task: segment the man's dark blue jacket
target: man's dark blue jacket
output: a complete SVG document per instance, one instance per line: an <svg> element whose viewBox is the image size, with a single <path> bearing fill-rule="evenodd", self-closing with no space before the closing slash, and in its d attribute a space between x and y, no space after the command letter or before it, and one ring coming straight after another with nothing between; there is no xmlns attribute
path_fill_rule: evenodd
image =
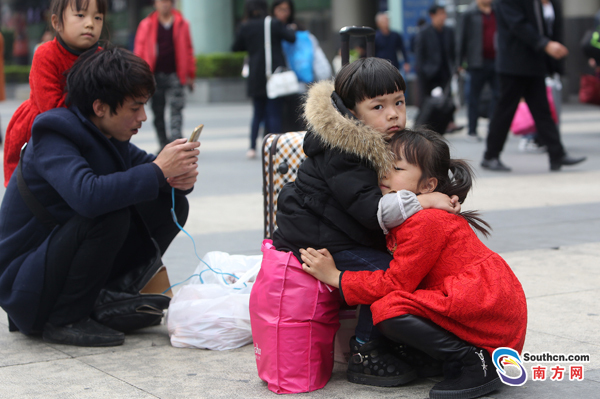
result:
<svg viewBox="0 0 600 399"><path fill-rule="evenodd" d="M128 142L119 142L104 136L92 122L81 114L76 107L54 109L39 115L34 122L31 138L23 159L23 177L34 195L62 225L76 214L92 218L159 197L159 189L164 183L164 177L158 167L151 162L156 158ZM26 334L31 333L40 301L44 278L46 251L53 232L42 225L25 204L17 188L17 173L13 173L0 208L0 305L20 330Z"/></svg>

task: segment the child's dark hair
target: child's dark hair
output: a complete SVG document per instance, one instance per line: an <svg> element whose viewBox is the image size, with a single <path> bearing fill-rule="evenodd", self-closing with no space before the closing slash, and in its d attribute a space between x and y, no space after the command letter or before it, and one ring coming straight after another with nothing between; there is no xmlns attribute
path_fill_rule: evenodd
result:
<svg viewBox="0 0 600 399"><path fill-rule="evenodd" d="M57 24L59 28L63 26L64 21L63 20L65 8L69 7L74 6L76 10L87 10L88 7L91 0L52 0L49 9L51 15L57 15L58 19L58 23ZM108 10L108 0L95 0L97 7L99 13L106 15Z"/></svg>
<svg viewBox="0 0 600 399"><path fill-rule="evenodd" d="M374 98L383 95L406 90L406 84L398 69L392 65L389 61L379 58L371 57L358 60L346 65L340 70L335 79L334 88L335 92L340 96L345 106L350 110L354 110L356 104L366 99Z"/></svg>
<svg viewBox="0 0 600 399"><path fill-rule="evenodd" d="M115 47L94 53L88 52L79 57L68 73L66 86L67 96L66 101L68 105L75 105L87 117L94 114L93 105L94 101L98 99L109 106L112 114L116 113L117 108L122 105L127 97L151 97L155 91L155 83L154 76L146 62L127 50Z"/></svg>
<svg viewBox="0 0 600 399"><path fill-rule="evenodd" d="M448 144L440 135L433 131L421 128L412 130L406 129L394 135L390 141L391 150L398 157L403 157L410 164L419 166L422 172L419 184L423 183L430 178L437 178L437 186L434 191L443 193L449 196L457 195L461 204L462 204L473 185L473 171L466 161L459 159L451 159ZM482 219L476 211L467 211L460 214L476 229L488 237L490 225Z"/></svg>
<svg viewBox="0 0 600 399"><path fill-rule="evenodd" d="M268 3L264 0L247 0L244 7L244 17L249 20L259 18L263 18L268 15Z"/></svg>
<svg viewBox="0 0 600 399"><path fill-rule="evenodd" d="M273 17L274 15L274 9L278 6L284 3L288 4L290 8L290 16L289 16L287 21L285 21L285 24L289 24L294 23L295 11L294 3L293 0L276 0L272 3L270 12Z"/></svg>

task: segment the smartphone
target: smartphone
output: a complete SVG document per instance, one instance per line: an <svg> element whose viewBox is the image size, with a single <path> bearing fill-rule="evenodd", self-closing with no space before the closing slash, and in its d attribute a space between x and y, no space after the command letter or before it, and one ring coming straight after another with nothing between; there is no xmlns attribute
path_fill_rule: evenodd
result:
<svg viewBox="0 0 600 399"><path fill-rule="evenodd" d="M197 126L192 133L189 139L189 142L197 142L199 139L201 133L204 126L205 125L201 124Z"/></svg>

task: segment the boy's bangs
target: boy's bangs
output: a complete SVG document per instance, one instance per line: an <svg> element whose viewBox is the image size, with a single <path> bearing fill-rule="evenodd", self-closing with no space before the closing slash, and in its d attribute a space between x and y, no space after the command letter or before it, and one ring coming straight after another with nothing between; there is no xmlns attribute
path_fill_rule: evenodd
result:
<svg viewBox="0 0 600 399"><path fill-rule="evenodd" d="M388 74L384 73L363 76L365 77L365 81L361 82L364 86L359 92L365 93L365 97L362 100L369 98L373 98L384 95L394 93L398 91L405 91L406 87L404 81L399 73L395 74Z"/></svg>

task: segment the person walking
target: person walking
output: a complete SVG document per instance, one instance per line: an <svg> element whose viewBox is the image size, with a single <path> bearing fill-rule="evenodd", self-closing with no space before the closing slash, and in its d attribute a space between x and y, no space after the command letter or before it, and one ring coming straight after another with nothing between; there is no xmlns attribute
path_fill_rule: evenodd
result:
<svg viewBox="0 0 600 399"><path fill-rule="evenodd" d="M584 161L586 157L569 157L562 144L557 124L553 121L546 92L545 77L547 73L546 54L556 60L560 60L568 55L568 49L560 43L550 39L547 25L543 17L543 10L540 0L497 0L495 4L495 12L497 20L497 31L498 49L496 65L500 84L500 98L490 121L485 153L481 165L486 170L506 172L512 170L500 161L500 154L503 149L511 123L521 97L525 99L534 119L540 141L547 146L551 171L559 171L562 166L574 165ZM554 18L563 18L557 12ZM556 0L551 0L552 5L556 4Z"/></svg>
<svg viewBox="0 0 600 399"><path fill-rule="evenodd" d="M407 74L410 72L410 66L402 35L400 33L390 30L389 25L389 15L385 12L381 12L376 15L376 23L378 30L376 31L375 42L375 56L381 58L389 60L395 67L400 69L397 53L401 51L403 58L403 65L404 73Z"/></svg>
<svg viewBox="0 0 600 399"><path fill-rule="evenodd" d="M496 32L496 18L492 6L492 0L476 0L464 14L459 34L458 44L458 64L462 65L465 61L467 65L467 71L470 77L470 89L468 99L468 138L474 141L482 140L477 133L477 125L479 114L479 104L482 91L486 83L490 85L492 96L488 116L492 115L497 100L499 96L499 88L495 65L496 51L494 43Z"/></svg>
<svg viewBox="0 0 600 399"><path fill-rule="evenodd" d="M161 149L169 142L182 137L182 131L183 120L182 111L185 105L185 86L189 87L190 91L194 90L195 68L195 63L188 21L184 19L180 12L174 9L175 0L154 0L155 11L139 23L134 42L134 54L145 60L150 66L156 80L156 91L151 100L151 104L154 117L154 124ZM167 137L165 118L166 96L170 95L170 133Z"/></svg>
<svg viewBox="0 0 600 399"><path fill-rule="evenodd" d="M437 87L446 88L451 80L452 74L456 68L455 61L455 33L452 28L445 26L447 15L444 7L436 4L429 8L428 12L430 17L431 23L420 30L416 40L415 63L415 67L419 83L420 93L420 105L421 107L425 99L430 96L433 89ZM458 127L452 119L445 132L450 133L462 129L462 127Z"/></svg>
<svg viewBox="0 0 600 399"><path fill-rule="evenodd" d="M265 18L268 14L268 6L266 0L250 0L245 3L245 22L240 26L232 47L232 51L247 51L249 55L249 73L247 89L247 95L252 98L254 111L251 124L250 147L246 156L251 159L256 157L256 142L260 125L264 119L266 131L273 133L281 132L283 102L282 98L269 99L267 96L266 87L267 80L266 76L265 43ZM285 26L278 18L272 18L270 28L271 34L272 68L273 73L277 68L287 65L285 59L280 41L296 42L295 30Z"/></svg>

